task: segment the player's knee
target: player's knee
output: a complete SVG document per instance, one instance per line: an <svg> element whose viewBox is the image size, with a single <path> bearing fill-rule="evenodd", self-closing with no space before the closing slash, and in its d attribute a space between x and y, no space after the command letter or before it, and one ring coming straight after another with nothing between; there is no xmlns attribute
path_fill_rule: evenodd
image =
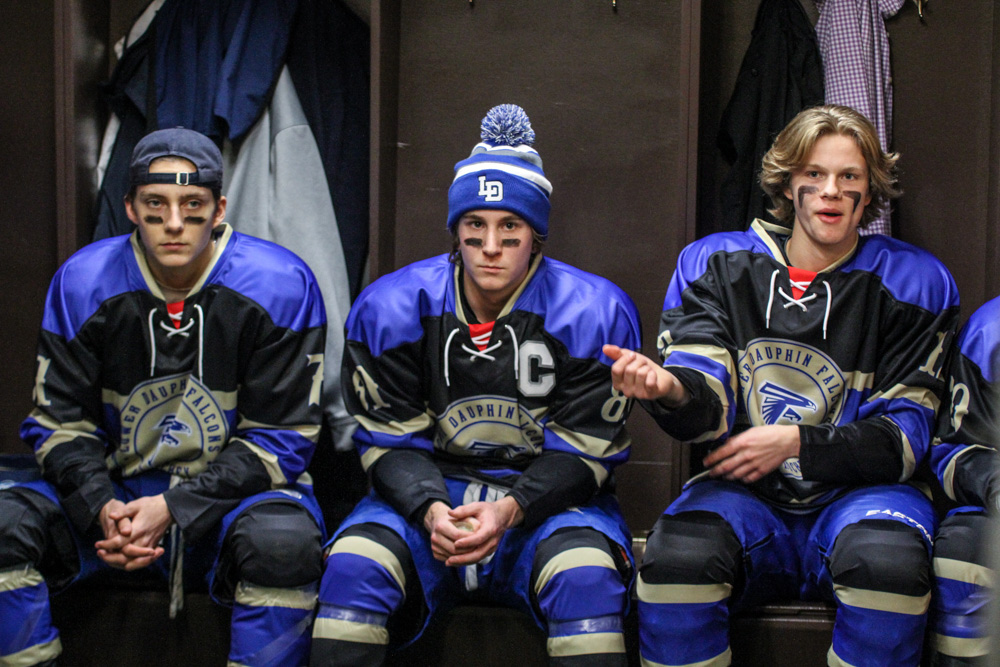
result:
<svg viewBox="0 0 1000 667"><path fill-rule="evenodd" d="M742 547L733 529L722 517L713 513L698 511L680 513L679 515L662 515L648 538L640 570L640 576L646 584L734 585L741 571Z"/></svg>
<svg viewBox="0 0 1000 667"><path fill-rule="evenodd" d="M962 513L947 517L942 521L934 541L934 558L954 560L978 565L992 569L989 552L989 537L994 529L991 525L991 519L984 513Z"/></svg>
<svg viewBox="0 0 1000 667"><path fill-rule="evenodd" d="M930 591L931 572L930 559L920 530L897 521L887 520L862 520L843 529L837 539L829 558L830 571L835 585L861 590L875 591L908 596L923 596Z"/></svg>
<svg viewBox="0 0 1000 667"><path fill-rule="evenodd" d="M405 599L422 600L419 582L408 546L398 534L384 526L372 523L352 525L341 533L328 551L320 591L320 603L344 608L363 609L387 615L396 612Z"/></svg>
<svg viewBox="0 0 1000 667"><path fill-rule="evenodd" d="M64 520L57 507L39 494L28 491L6 490L0 492L0 569L28 563L37 568L41 567L50 539L50 526L54 526Z"/></svg>
<svg viewBox="0 0 1000 667"><path fill-rule="evenodd" d="M238 569L238 578L256 585L277 588L300 587L319 580L322 570L322 533L309 512L300 506L288 503L262 503L251 507L236 519L230 535L232 554Z"/></svg>
<svg viewBox="0 0 1000 667"><path fill-rule="evenodd" d="M627 606L626 587L622 572L629 567L627 556L598 531L587 528L568 528L555 533L539 543L534 556L532 575L533 588L536 599L546 618L551 620L593 618L623 614Z"/></svg>

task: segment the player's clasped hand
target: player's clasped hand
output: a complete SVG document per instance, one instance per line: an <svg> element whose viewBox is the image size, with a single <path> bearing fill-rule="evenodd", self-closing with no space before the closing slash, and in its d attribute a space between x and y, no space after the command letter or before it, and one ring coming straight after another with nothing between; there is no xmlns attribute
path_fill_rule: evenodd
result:
<svg viewBox="0 0 1000 667"><path fill-rule="evenodd" d="M501 539L506 530L520 523L523 517L520 507L512 498L506 497L494 502L475 502L449 510L450 517L457 522L468 522L476 528L470 535L467 531L455 544L456 553L445 561L447 566L459 566L477 563L494 553L498 547Z"/></svg>
<svg viewBox="0 0 1000 667"><path fill-rule="evenodd" d="M138 498L126 504L117 499L109 501L99 513L99 522L106 538L95 543L98 556L110 566L131 571L146 567L163 555L164 550L160 542L172 519L162 495Z"/></svg>
<svg viewBox="0 0 1000 667"><path fill-rule="evenodd" d="M468 536L468 531L456 525L456 521L449 515L450 509L445 503L435 502L429 508L424 519L424 525L430 537L431 547L435 559L446 562L451 557L457 554L455 543L458 539Z"/></svg>
<svg viewBox="0 0 1000 667"><path fill-rule="evenodd" d="M523 513L519 505L512 498L506 497L494 502L475 502L452 509L440 502L432 504L425 516L424 524L430 536L431 546L434 557L449 566L462 566L478 563L495 552L504 533L523 520Z"/></svg>

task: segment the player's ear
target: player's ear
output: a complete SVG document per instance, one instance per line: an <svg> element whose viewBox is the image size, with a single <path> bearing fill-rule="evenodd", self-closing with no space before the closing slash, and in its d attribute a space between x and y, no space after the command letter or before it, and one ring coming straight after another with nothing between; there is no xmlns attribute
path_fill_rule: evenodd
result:
<svg viewBox="0 0 1000 667"><path fill-rule="evenodd" d="M225 196L220 196L217 202L215 213L212 222L212 227L215 228L224 221L227 205L227 200Z"/></svg>
<svg viewBox="0 0 1000 667"><path fill-rule="evenodd" d="M133 204L132 198L126 196L124 200L126 212L127 215L133 224L138 224L138 217L134 209Z"/></svg>

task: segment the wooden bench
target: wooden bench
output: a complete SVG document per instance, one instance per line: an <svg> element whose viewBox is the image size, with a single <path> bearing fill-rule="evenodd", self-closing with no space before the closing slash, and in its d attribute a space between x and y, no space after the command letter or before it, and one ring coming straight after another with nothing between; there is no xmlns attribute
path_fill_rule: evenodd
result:
<svg viewBox="0 0 1000 667"><path fill-rule="evenodd" d="M183 613L175 620L168 619L168 598L165 590L110 587L87 582L53 598L53 619L61 631L64 650L59 667L87 667L97 664L144 667L205 666L225 665L229 640L229 611L211 602L206 593L188 593ZM527 616L510 609L487 605L473 604L459 606L435 622L418 642L394 655L388 663L393 667L433 665L439 667L498 667L546 665L545 635ZM823 603L789 602L761 607L733 619L731 640L736 664L745 667L799 667L826 664L825 656L831 640L834 607ZM637 624L634 608L625 625L630 664L638 665ZM645 542L636 539L637 558L641 558Z"/></svg>

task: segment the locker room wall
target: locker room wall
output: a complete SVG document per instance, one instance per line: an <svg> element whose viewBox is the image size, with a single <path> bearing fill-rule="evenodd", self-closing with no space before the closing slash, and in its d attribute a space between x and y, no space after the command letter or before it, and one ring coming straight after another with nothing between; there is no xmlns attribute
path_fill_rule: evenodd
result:
<svg viewBox="0 0 1000 667"><path fill-rule="evenodd" d="M89 238L88 216L93 200L91 168L96 162L103 116L97 100L96 83L106 76L108 64L110 4L105 0L57 0L38 3L4 2L5 37L0 42L0 89L3 99L0 109L0 171L6 192L0 215L4 243L0 244L0 309L5 314L0 349L4 361L0 376L0 453L30 451L17 436L20 423L30 410L35 366L35 349L45 293L57 266Z"/></svg>
<svg viewBox="0 0 1000 667"><path fill-rule="evenodd" d="M700 229L712 228L712 201L720 172L714 134L748 41L758 0L617 0L576 0L544 4L528 0L427 2L372 2L372 275L379 275L418 258L445 251L449 242L443 224L453 164L472 148L479 119L491 104L515 100L527 109L539 134L538 146L554 186L550 255L607 277L623 286L640 306L646 350L652 351L660 303L679 249ZM0 452L27 452L16 431L30 407L35 345L45 289L58 264L86 240L92 191L90 177L104 116L93 91L110 70L110 48L145 4L145 0L57 0L53 3L8 3L0 69L3 171L8 197L0 212L7 242L0 246L0 304L5 316L0 383ZM971 0L961 3L925 3L922 23L911 1L890 22L896 96L895 147L902 155L904 197L897 213L898 237L930 249L944 260L959 281L965 315L1000 290L1000 175L1000 12L991 0ZM619 489L630 525L638 530L649 526L677 488L684 465L679 447L670 444L640 409L630 422L636 442L632 462L621 470Z"/></svg>
<svg viewBox="0 0 1000 667"><path fill-rule="evenodd" d="M53 6L49 3L7 3L8 33L0 43L0 85L3 89L4 101L0 106L0 150L4 151L0 165L0 177L6 185L5 205L0 208L0 220L4 241L0 246L0 308L4 313L4 331L0 339L0 353L4 360L0 380L0 451L29 451L18 440L18 426L29 408L35 361L34 348L47 284L56 267L56 182L53 176L55 149Z"/></svg>

